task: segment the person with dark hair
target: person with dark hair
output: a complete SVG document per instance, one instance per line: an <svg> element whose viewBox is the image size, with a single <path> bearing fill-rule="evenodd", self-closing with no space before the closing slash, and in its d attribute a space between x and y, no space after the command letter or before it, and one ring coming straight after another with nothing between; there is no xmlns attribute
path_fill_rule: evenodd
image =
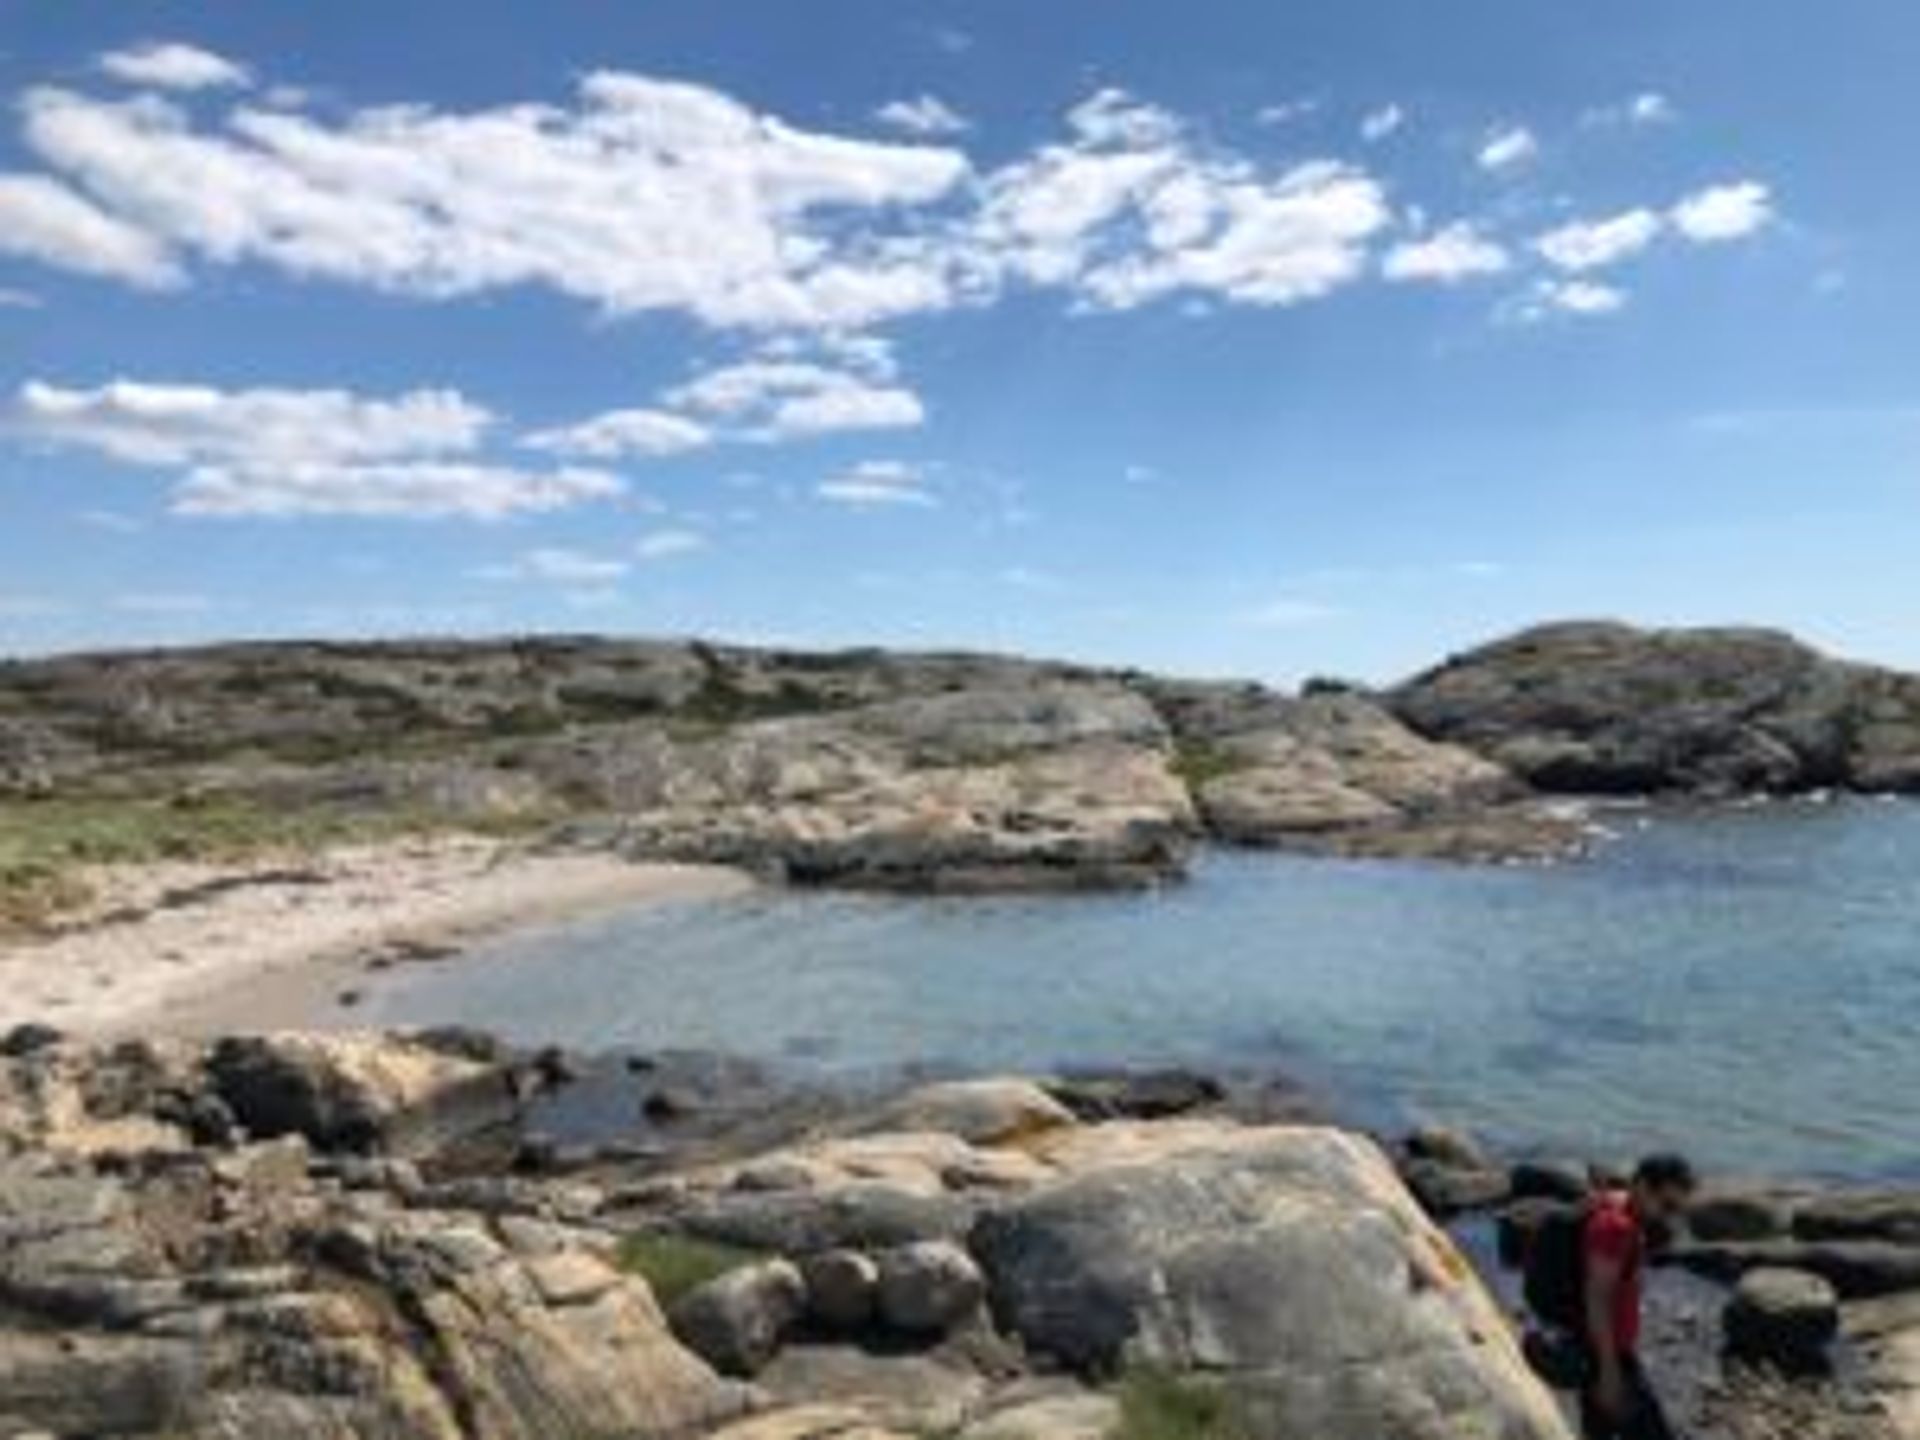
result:
<svg viewBox="0 0 1920 1440"><path fill-rule="evenodd" d="M1590 1363L1581 1398L1582 1431L1587 1440L1670 1440L1674 1433L1641 1365L1638 1352L1641 1323L1642 1284L1650 1236L1669 1229L1682 1219L1698 1184L1692 1166L1680 1155L1656 1154L1641 1161L1628 1188L1600 1191L1587 1208L1581 1234L1582 1337Z"/></svg>

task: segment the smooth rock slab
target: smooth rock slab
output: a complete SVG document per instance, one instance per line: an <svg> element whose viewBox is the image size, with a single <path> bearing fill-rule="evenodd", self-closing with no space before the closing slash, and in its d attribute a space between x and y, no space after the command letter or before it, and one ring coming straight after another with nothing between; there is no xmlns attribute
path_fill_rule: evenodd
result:
<svg viewBox="0 0 1920 1440"><path fill-rule="evenodd" d="M1107 1374L1140 1363L1221 1374L1260 1418L1260 1434L1422 1440L1565 1440L1566 1429L1552 1401L1527 1369L1508 1325L1453 1245L1423 1216L1378 1148L1356 1137L1318 1128L1243 1130L1174 1124L1146 1129L1114 1127L1063 1154L1077 1174L983 1216L970 1237L1001 1326L1037 1350L1086 1373Z"/></svg>

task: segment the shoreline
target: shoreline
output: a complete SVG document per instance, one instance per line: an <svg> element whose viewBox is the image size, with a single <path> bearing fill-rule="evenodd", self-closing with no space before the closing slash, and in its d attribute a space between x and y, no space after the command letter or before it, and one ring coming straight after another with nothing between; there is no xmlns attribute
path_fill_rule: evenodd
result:
<svg viewBox="0 0 1920 1440"><path fill-rule="evenodd" d="M759 883L743 871L717 866L629 861L605 852L544 852L479 836L437 836L338 847L317 853L225 863L183 862L102 868L88 876L97 897L78 917L50 935L0 946L0 1032L29 1021L100 1039L134 1034L183 1036L313 1025L383 955L392 963L450 958L445 953L487 936L611 908L746 893Z"/></svg>

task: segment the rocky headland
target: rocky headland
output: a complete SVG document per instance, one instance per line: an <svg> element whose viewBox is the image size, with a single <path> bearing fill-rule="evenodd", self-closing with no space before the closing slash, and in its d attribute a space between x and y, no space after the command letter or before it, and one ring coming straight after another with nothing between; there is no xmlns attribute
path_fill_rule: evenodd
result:
<svg viewBox="0 0 1920 1440"><path fill-rule="evenodd" d="M0 1434L459 1440L724 1436L731 1440L948 1435L985 1439L1568 1440L1556 1403L1526 1368L1513 1323L1438 1218L1494 1206L1506 1231L1585 1184L1568 1166L1495 1164L1464 1138L1428 1131L1389 1148L1191 1076L957 1080L865 1097L775 1099L717 1065L687 1071L641 1056L614 1065L630 1089L624 1125L564 1141L537 1128L590 1068L560 1053L516 1054L475 1032L258 1036L97 1046L26 1028L0 1042ZM1891 1440L1920 1433L1920 1238L1912 1194L1716 1194L1681 1257L1709 1274L1745 1276L1725 1315L1661 1343L1699 1437Z"/></svg>

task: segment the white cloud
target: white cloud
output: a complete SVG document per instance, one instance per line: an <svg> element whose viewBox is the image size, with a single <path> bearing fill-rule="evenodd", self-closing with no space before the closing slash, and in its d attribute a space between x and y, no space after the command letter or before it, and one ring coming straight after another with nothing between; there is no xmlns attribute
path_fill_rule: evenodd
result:
<svg viewBox="0 0 1920 1440"><path fill-rule="evenodd" d="M1389 104L1366 114L1359 125L1362 139L1369 143L1376 143L1389 137L1404 126L1406 118L1405 110L1399 104Z"/></svg>
<svg viewBox="0 0 1920 1440"><path fill-rule="evenodd" d="M700 532L686 529L663 529L646 534L635 544L634 553L644 561L654 561L697 552L706 548L707 540Z"/></svg>
<svg viewBox="0 0 1920 1440"><path fill-rule="evenodd" d="M418 390L385 400L338 390L253 389L225 391L210 387L117 381L89 391L29 381L17 392L9 427L31 440L57 447L88 449L120 463L175 471L172 509L192 515L313 515L501 517L512 513L546 511L619 493L624 483L605 472L582 469L537 472L471 459L493 417L451 391Z"/></svg>
<svg viewBox="0 0 1920 1440"><path fill-rule="evenodd" d="M1449 284L1480 276L1502 273L1510 267L1510 258L1504 247L1484 237L1470 222L1457 222L1422 238L1403 242L1390 249L1382 264L1382 272L1390 281L1435 281Z"/></svg>
<svg viewBox="0 0 1920 1440"><path fill-rule="evenodd" d="M151 43L102 55L99 67L111 77L131 84L186 91L219 88L244 87L252 82L247 68L210 51L182 43Z"/></svg>
<svg viewBox="0 0 1920 1440"><path fill-rule="evenodd" d="M563 547L540 547L524 551L510 561L481 567L472 572L478 578L499 581L522 581L578 586L590 586L616 580L628 573L630 566L622 560Z"/></svg>
<svg viewBox="0 0 1920 1440"><path fill-rule="evenodd" d="M903 462L893 461L866 461L820 484L816 492L821 498L832 502L860 508L888 506L931 506L937 503L924 487L924 476L918 469Z"/></svg>
<svg viewBox="0 0 1920 1440"><path fill-rule="evenodd" d="M93 390L68 389L38 381L25 382L18 394L15 419L31 436L54 443L86 447L127 463L152 466L344 462L449 453L474 449L491 420L489 413L450 390L419 390L391 399L370 399L342 390L255 389L227 391L209 387L118 380Z"/></svg>
<svg viewBox="0 0 1920 1440"><path fill-rule="evenodd" d="M1757 182L1743 181L1705 188L1682 199L1672 210L1671 218L1675 227L1686 239L1701 244L1722 242L1745 237L1764 227L1773 218L1769 186Z"/></svg>
<svg viewBox="0 0 1920 1440"><path fill-rule="evenodd" d="M685 417L654 409L628 409L608 412L574 425L534 432L522 442L531 449L576 458L612 459L625 457L654 458L675 455L703 448L713 441L710 429Z"/></svg>
<svg viewBox="0 0 1920 1440"><path fill-rule="evenodd" d="M1502 311L1502 317L1524 323L1537 323L1557 315L1597 317L1616 313L1624 307L1628 297L1624 291L1616 287L1582 279L1542 279Z"/></svg>
<svg viewBox="0 0 1920 1440"><path fill-rule="evenodd" d="M738 438L767 443L831 433L916 427L925 421L926 410L916 394L891 380L891 361L884 369L835 367L805 360L754 358L714 369L666 393L666 403L721 425Z"/></svg>
<svg viewBox="0 0 1920 1440"><path fill-rule="evenodd" d="M1532 132L1524 126L1511 126L1496 131L1489 135L1477 155L1477 163L1485 170L1499 172L1510 170L1533 160L1539 154L1539 144Z"/></svg>
<svg viewBox="0 0 1920 1440"><path fill-rule="evenodd" d="M1039 284L1067 287L1092 308L1122 310L1179 293L1252 305L1286 305L1319 297L1358 278L1366 269L1366 243L1390 222L1382 187L1364 170L1318 159L1270 175L1245 157L1201 148L1177 116L1108 89L1069 112L1070 143L1050 145L986 178L985 203L972 232L984 266Z"/></svg>
<svg viewBox="0 0 1920 1440"><path fill-rule="evenodd" d="M1672 123L1678 119L1678 111L1669 99L1661 93L1648 91L1639 93L1619 102L1588 110L1581 117L1583 124L1594 127L1617 126L1640 127Z"/></svg>
<svg viewBox="0 0 1920 1440"><path fill-rule="evenodd" d="M117 279L149 290L177 284L182 277L165 245L140 228L111 215L70 188L44 176L0 173L0 254L14 255L71 271Z"/></svg>
<svg viewBox="0 0 1920 1440"><path fill-rule="evenodd" d="M901 211L949 196L970 173L966 157L950 149L857 140L799 130L703 87L601 71L583 79L574 106L518 105L460 114L402 105L353 113L338 122L284 111L240 107L222 125L202 127L178 107L151 96L109 103L52 87L30 90L22 102L29 148L164 247L218 264L260 262L291 272L436 299L537 283L621 313L672 309L720 326L842 326L951 304L946 277L902 227Z"/></svg>
<svg viewBox="0 0 1920 1440"><path fill-rule="evenodd" d="M950 136L964 133L971 128L969 121L935 96L923 94L913 99L892 101L878 108L874 113L878 121L909 134L920 136Z"/></svg>
<svg viewBox="0 0 1920 1440"><path fill-rule="evenodd" d="M1563 270L1579 272L1615 264L1645 250L1661 233L1664 221L1651 210L1639 208L1599 221L1573 222L1538 237L1534 243L1538 252L1552 264Z"/></svg>

